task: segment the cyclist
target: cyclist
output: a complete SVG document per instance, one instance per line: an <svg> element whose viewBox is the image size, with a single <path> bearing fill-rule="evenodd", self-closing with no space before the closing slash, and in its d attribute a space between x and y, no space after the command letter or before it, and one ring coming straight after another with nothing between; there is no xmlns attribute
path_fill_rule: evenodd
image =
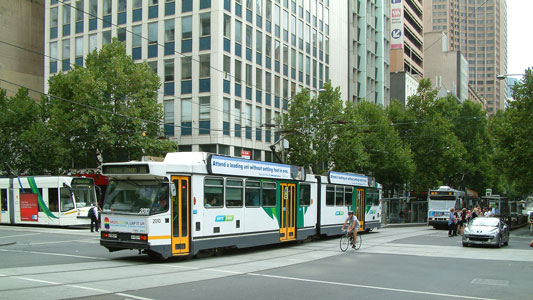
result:
<svg viewBox="0 0 533 300"><path fill-rule="evenodd" d="M352 248L355 248L357 233L357 232L360 227L360 223L357 218L354 214L353 211L348 211L348 216L344 223L342 227L343 232L345 227L348 225L348 234L353 236L353 243Z"/></svg>

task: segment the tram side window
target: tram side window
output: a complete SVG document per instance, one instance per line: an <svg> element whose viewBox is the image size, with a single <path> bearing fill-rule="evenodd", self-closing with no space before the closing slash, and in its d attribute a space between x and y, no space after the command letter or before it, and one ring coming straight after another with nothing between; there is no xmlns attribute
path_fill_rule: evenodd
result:
<svg viewBox="0 0 533 300"><path fill-rule="evenodd" d="M311 188L309 184L302 184L300 185L299 198L299 205L302 206L308 206L310 205L311 195Z"/></svg>
<svg viewBox="0 0 533 300"><path fill-rule="evenodd" d="M243 205L243 184L242 180L227 179L226 182L226 206L229 207L242 207Z"/></svg>
<svg viewBox="0 0 533 300"><path fill-rule="evenodd" d="M276 183L272 182L263 182L262 185L262 192L263 206L266 207L271 207L276 206L276 191L277 193L276 187Z"/></svg>
<svg viewBox="0 0 533 300"><path fill-rule="evenodd" d="M8 209L7 193L7 189L1 189L0 192L0 201L1 211L7 211Z"/></svg>
<svg viewBox="0 0 533 300"><path fill-rule="evenodd" d="M72 198L71 195L70 189L67 187L62 187L60 190L60 203L61 211L67 211L73 209L74 209L74 203Z"/></svg>
<svg viewBox="0 0 533 300"><path fill-rule="evenodd" d="M333 186L327 186L326 189L326 206L334 206L335 200L335 187Z"/></svg>
<svg viewBox="0 0 533 300"><path fill-rule="evenodd" d="M259 207L260 205L260 183L259 181L255 181L247 180L246 182L245 197L245 203L246 207Z"/></svg>
<svg viewBox="0 0 533 300"><path fill-rule="evenodd" d="M344 187L340 186L338 186L336 187L335 202L336 206L340 207L343 206L344 206Z"/></svg>
<svg viewBox="0 0 533 300"><path fill-rule="evenodd" d="M223 207L223 189L224 187L222 178L206 178L204 182L204 207Z"/></svg>
<svg viewBox="0 0 533 300"><path fill-rule="evenodd" d="M345 197L344 195L345 200L345 204L347 207L351 207L353 202L353 188L351 187L346 187L345 190Z"/></svg>
<svg viewBox="0 0 533 300"><path fill-rule="evenodd" d="M59 206L58 204L59 200L58 195L59 193L58 188L48 188L48 206L50 211L53 212L58 212L59 210Z"/></svg>

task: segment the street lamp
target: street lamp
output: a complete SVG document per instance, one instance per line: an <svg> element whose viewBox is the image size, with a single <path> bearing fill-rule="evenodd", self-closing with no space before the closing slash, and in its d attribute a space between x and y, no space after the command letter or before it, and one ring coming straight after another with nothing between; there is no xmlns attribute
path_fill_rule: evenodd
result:
<svg viewBox="0 0 533 300"><path fill-rule="evenodd" d="M503 80L507 78L507 77L518 76L526 76L526 74L501 74L496 76L496 78L499 80Z"/></svg>

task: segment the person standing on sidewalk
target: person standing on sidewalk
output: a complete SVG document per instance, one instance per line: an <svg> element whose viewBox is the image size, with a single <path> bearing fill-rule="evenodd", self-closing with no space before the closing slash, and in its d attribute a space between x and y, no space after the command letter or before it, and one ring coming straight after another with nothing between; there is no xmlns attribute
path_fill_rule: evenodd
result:
<svg viewBox="0 0 533 300"><path fill-rule="evenodd" d="M457 220L455 216L455 209L453 206L450 210L449 218L448 223L449 230L448 235L448 237L452 237L455 232L456 235L456 222Z"/></svg>
<svg viewBox="0 0 533 300"><path fill-rule="evenodd" d="M93 203L89 210L89 214L88 215L91 219L91 232L93 232L95 228L98 233L99 229L99 211L97 203Z"/></svg>

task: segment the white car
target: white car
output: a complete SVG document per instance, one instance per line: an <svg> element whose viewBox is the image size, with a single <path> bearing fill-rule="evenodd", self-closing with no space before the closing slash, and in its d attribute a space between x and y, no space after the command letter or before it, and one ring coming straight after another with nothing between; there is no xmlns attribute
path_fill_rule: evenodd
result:
<svg viewBox="0 0 533 300"><path fill-rule="evenodd" d="M467 227L465 228L462 240L462 246L479 245L491 245L497 247L501 247L504 245L508 245L509 241L509 228L503 221L496 217L477 217L468 223Z"/></svg>

